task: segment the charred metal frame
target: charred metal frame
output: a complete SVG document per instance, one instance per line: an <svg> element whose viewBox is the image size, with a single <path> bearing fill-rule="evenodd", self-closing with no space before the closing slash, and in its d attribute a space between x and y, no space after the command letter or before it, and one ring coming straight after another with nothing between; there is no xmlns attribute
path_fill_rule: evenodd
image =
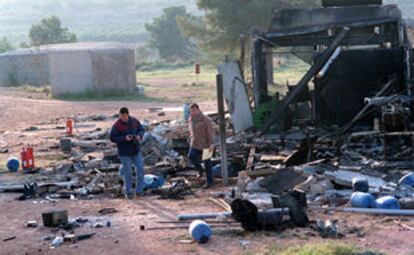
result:
<svg viewBox="0 0 414 255"><path fill-rule="evenodd" d="M412 62L412 51L401 12L396 5L365 5L358 6L312 9L284 10L276 12L271 26L268 32L262 34L255 32L253 36L252 51L252 73L256 107L271 100L268 94L268 86L266 76L266 57L264 56L266 49L280 47L312 46L314 50L313 65L296 86L282 101L274 111L261 129L261 133L266 132L282 115L295 98L308 84L327 63L337 48L341 47L346 50L356 46L369 50L377 48L382 49L400 49L405 55L405 75L404 82L406 87L407 95L412 95L413 83Z"/></svg>

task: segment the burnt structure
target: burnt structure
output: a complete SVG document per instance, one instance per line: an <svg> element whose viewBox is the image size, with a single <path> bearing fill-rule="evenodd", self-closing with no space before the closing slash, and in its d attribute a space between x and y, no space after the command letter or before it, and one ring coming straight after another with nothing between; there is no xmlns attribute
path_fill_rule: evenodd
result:
<svg viewBox="0 0 414 255"><path fill-rule="evenodd" d="M377 118L384 127L394 132L410 130L411 115L413 87L413 50L409 39L406 25L399 8L395 5L382 5L382 1L376 0L330 1L323 1L324 8L284 10L276 12L269 30L264 33L253 31L252 70L255 108L258 109L262 106L277 101L276 105L267 116L261 129L262 133L272 127L279 130L288 129L291 122L290 113L297 102L310 101L312 112L311 120L318 125L335 125L342 126L346 129L356 124L367 125L373 127ZM281 99L268 93L266 55L278 48L287 48L311 65L310 69L296 85L289 88L289 92ZM310 89L309 84L313 80L314 88ZM306 54L302 53L306 48Z"/></svg>

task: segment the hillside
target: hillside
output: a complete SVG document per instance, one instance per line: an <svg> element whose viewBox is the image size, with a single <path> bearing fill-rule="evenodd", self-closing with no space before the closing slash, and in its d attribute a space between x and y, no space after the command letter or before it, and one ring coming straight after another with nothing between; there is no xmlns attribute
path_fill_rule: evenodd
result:
<svg viewBox="0 0 414 255"><path fill-rule="evenodd" d="M69 27L71 31L75 32L80 40L137 42L141 43L145 42L148 37L143 24L150 22L155 17L161 14L163 8L171 6L182 5L186 6L189 11L198 13L195 0L87 0L2 0L0 2L0 36L6 36L15 46L28 40L27 35L30 28L33 23L39 22L41 18L52 15L56 15L61 18L65 26ZM410 0L383 0L387 3L398 3L406 16L414 20L414 1Z"/></svg>
<svg viewBox="0 0 414 255"><path fill-rule="evenodd" d="M60 17L64 25L77 34L80 40L105 40L131 42L144 42L147 36L145 31L144 24L151 21L155 17L161 14L163 8L171 6L184 5L190 12L197 12L196 0L90 0L88 1L82 0L0 0L0 36L6 36L14 44L18 44L21 42L28 41L27 35L30 28L33 23L39 22L41 18L53 15Z"/></svg>

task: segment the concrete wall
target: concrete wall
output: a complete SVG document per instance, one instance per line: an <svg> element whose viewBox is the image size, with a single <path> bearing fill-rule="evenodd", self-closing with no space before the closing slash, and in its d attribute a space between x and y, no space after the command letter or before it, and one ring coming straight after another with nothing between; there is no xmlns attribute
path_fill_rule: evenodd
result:
<svg viewBox="0 0 414 255"><path fill-rule="evenodd" d="M134 50L126 48L104 44L97 44L83 48L83 44L76 44L72 45L56 45L35 51L36 50L26 50L0 55L0 86L17 85L51 85L52 95L57 96L68 94L79 94L88 91L92 91L95 93L123 93L132 91L136 84L135 55Z"/></svg>
<svg viewBox="0 0 414 255"><path fill-rule="evenodd" d="M129 92L136 86L136 83L135 54L133 50L127 50L123 49L121 50L99 51L90 52L94 77L93 78L93 91L97 93L120 92L118 93Z"/></svg>
<svg viewBox="0 0 414 255"><path fill-rule="evenodd" d="M84 92L93 88L93 74L91 58L88 51L81 51L77 52L57 52L49 53L49 64L50 66L49 71L51 90L53 96L60 96L66 94L75 94Z"/></svg>
<svg viewBox="0 0 414 255"><path fill-rule="evenodd" d="M41 86L49 84L49 78L48 61L47 54L39 54L37 55L20 55L0 56L0 86L15 86L26 85Z"/></svg>

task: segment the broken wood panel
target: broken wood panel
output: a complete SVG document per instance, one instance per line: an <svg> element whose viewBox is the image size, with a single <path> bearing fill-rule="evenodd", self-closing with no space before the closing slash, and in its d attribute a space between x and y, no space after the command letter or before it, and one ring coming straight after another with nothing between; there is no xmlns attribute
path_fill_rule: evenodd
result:
<svg viewBox="0 0 414 255"><path fill-rule="evenodd" d="M297 185L307 180L308 179L292 170L293 169L285 168L280 170L279 170L274 174L264 178L264 179L259 182L259 185L264 188L269 192L275 194L281 194L286 191L292 189Z"/></svg>
<svg viewBox="0 0 414 255"><path fill-rule="evenodd" d="M263 155L260 157L260 161L264 162L281 161L283 162L286 158L285 156L281 155Z"/></svg>
<svg viewBox="0 0 414 255"><path fill-rule="evenodd" d="M253 167L255 158L256 146L252 146L250 149L248 160L246 166L246 171L249 172L253 170Z"/></svg>

